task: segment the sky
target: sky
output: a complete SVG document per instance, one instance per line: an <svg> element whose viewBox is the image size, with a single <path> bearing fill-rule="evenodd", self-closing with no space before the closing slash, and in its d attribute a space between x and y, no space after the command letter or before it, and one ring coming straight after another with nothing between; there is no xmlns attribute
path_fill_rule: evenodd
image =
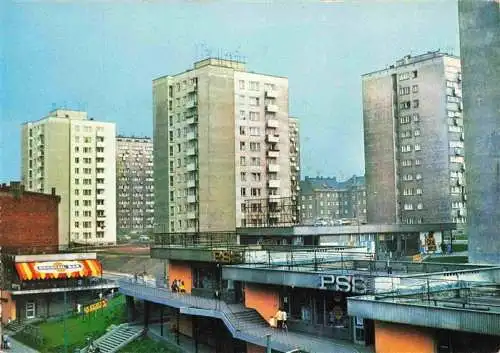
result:
<svg viewBox="0 0 500 353"><path fill-rule="evenodd" d="M342 179L364 172L363 129L361 92L361 74L385 68L408 53L414 55L439 49L459 55L458 22L456 0L415 0L383 1L371 0L322 2L318 0L290 1L112 1L89 1L0 0L0 183L20 179L21 123L39 119L58 106L86 110L97 120L116 122L118 134L152 137L152 78L184 71L208 54L233 53L244 57L250 71L289 77L289 114L300 118L302 176L336 176Z"/></svg>

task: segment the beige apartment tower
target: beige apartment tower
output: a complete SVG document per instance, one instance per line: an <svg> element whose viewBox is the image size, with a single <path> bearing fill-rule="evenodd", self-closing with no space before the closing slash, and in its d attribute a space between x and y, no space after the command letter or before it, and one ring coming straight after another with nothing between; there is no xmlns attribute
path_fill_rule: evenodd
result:
<svg viewBox="0 0 500 353"><path fill-rule="evenodd" d="M236 227L247 226L245 209L249 199L259 200L266 199L272 204L280 199L292 196L292 169L290 165L290 124L288 112L288 78L247 72L242 62L210 58L195 63L194 68L173 76L161 77L153 81L154 127L155 233L190 232L234 231Z"/></svg>
<svg viewBox="0 0 500 353"><path fill-rule="evenodd" d="M418 56L407 56L385 69L363 75L363 106L367 215L367 223L397 223L408 224L431 223L457 223L457 228L463 228L467 218L466 214L465 171L464 149L466 145L464 140L460 58L440 52L429 52Z"/></svg>
<svg viewBox="0 0 500 353"><path fill-rule="evenodd" d="M22 180L27 190L48 193L54 188L61 199L59 207L59 244L63 247L71 243L84 244L114 244L116 240L116 207L115 124L97 121L87 117L87 112L60 109L52 111L48 116L37 121L25 123L22 128Z"/></svg>

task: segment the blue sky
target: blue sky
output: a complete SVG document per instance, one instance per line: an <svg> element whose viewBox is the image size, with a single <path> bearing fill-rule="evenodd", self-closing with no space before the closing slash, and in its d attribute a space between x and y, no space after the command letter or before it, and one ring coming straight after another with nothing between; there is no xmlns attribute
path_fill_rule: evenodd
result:
<svg viewBox="0 0 500 353"><path fill-rule="evenodd" d="M65 106L76 109L84 109L97 119L116 122L120 134L152 135L152 109L151 82L153 78L186 70L202 55L202 47L211 49L213 54L237 51L246 57L247 67L253 71L289 77L290 114L299 117L301 122L302 164L303 175L334 175L344 178L364 172L361 74L385 67L404 55L439 49L459 54L456 0L384 1L367 0L324 3L315 0L278 2L204 1L184 3L173 1L84 1L0 0L0 182L20 178L20 127L23 122L41 118L54 107Z"/></svg>

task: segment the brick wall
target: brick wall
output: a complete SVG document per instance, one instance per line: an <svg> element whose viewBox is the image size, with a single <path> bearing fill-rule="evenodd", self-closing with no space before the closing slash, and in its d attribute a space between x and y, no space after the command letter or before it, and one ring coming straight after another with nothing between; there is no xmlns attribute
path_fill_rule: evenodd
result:
<svg viewBox="0 0 500 353"><path fill-rule="evenodd" d="M272 317L274 317L279 307L279 295L278 291L265 286L247 283L245 286L245 306L254 309L267 321Z"/></svg>
<svg viewBox="0 0 500 353"><path fill-rule="evenodd" d="M13 187L0 186L0 245L4 247L13 247L26 249L40 247L56 247L58 244L58 207L60 199L58 196L29 192L21 192L16 196Z"/></svg>
<svg viewBox="0 0 500 353"><path fill-rule="evenodd" d="M12 299L10 292L3 290L2 292L1 290L1 295L2 303L1 301L2 311L2 315L1 319L3 324L8 324L9 320L13 321L16 320L16 301Z"/></svg>
<svg viewBox="0 0 500 353"><path fill-rule="evenodd" d="M185 289L187 293L191 293L192 287L192 269L189 263L183 262L174 261L170 261L169 264L168 269L169 287L175 278L176 279L184 281Z"/></svg>
<svg viewBox="0 0 500 353"><path fill-rule="evenodd" d="M408 325L396 324L384 322L375 322L375 347L376 353L413 353L417 352L422 353L436 353L434 338L432 332L427 329Z"/></svg>

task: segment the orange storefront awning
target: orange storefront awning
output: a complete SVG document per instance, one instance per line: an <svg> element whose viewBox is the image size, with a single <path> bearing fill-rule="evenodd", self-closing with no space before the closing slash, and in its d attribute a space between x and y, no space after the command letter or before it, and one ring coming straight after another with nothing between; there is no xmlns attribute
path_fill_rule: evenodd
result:
<svg viewBox="0 0 500 353"><path fill-rule="evenodd" d="M102 272L102 267L99 261L94 259L89 260L52 261L42 262L28 262L16 263L15 266L20 279L24 281L35 280L56 279L79 278L101 276Z"/></svg>

